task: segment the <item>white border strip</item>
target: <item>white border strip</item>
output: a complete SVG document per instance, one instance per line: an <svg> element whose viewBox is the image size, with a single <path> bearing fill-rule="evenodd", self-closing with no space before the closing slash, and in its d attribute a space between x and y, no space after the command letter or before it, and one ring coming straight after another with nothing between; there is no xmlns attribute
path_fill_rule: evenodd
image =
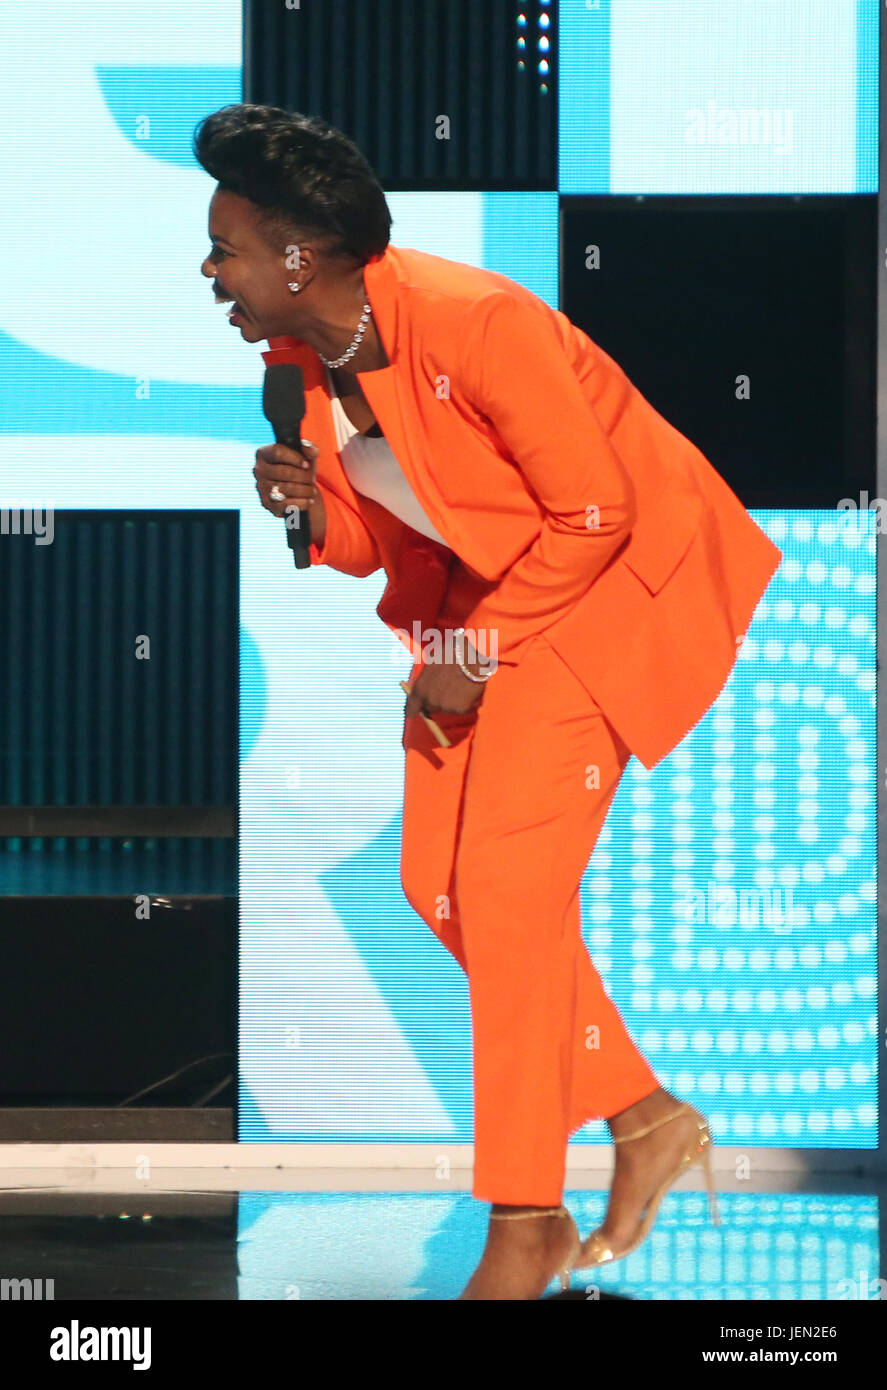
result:
<svg viewBox="0 0 887 1390"><path fill-rule="evenodd" d="M197 1143L0 1143L0 1189L60 1187L73 1190L94 1189L106 1181L123 1184L122 1190L161 1187L165 1190L224 1190L273 1185L288 1190L387 1190L433 1190L443 1186L470 1186L474 1155L472 1144L254 1144L205 1141ZM883 1180L884 1171L878 1151L748 1148L714 1145L712 1153L713 1170L735 1179L738 1161L748 1162L756 1183L762 1174L812 1175L844 1173L857 1179ZM567 1175L587 1174L591 1182L601 1174L609 1180L613 1156L609 1145L573 1145L568 1148ZM693 1190L703 1183L701 1167L688 1170L686 1185ZM444 1160L461 1181L443 1183L438 1175ZM747 1190L744 1180L737 1190Z"/></svg>

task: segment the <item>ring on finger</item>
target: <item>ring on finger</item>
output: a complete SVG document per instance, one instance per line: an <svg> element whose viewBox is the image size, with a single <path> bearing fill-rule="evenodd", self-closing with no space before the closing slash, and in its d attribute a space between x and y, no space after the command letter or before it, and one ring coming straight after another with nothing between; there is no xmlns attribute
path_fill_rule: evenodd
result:
<svg viewBox="0 0 887 1390"><path fill-rule="evenodd" d="M285 495L279 488L276 483L272 487L269 494L270 499L279 502L285 500Z"/></svg>

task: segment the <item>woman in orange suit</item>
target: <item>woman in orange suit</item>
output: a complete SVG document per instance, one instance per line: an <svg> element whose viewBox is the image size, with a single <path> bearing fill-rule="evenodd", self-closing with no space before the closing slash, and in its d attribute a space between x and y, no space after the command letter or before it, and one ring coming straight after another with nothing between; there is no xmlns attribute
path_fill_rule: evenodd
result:
<svg viewBox="0 0 887 1390"><path fill-rule="evenodd" d="M710 1133L704 1115L661 1087L605 991L581 937L579 884L631 754L651 768L673 749L710 707L730 675L742 637L781 555L696 447L656 413L612 359L562 314L505 276L391 244L386 199L367 162L348 138L320 121L271 107L234 106L207 117L195 133L196 158L218 183L210 207L211 250L202 267L244 341L269 344L264 361L300 364L307 392L302 449L259 448L255 472L261 503L275 516L308 513L312 562L360 577L384 568L388 583L376 612L414 656L404 722L405 778L401 877L407 898L467 973L472 1023L475 1144L473 1196L492 1204L486 1247L462 1299L538 1299L554 1276L620 1259L647 1235L663 1194L686 1167L704 1160L711 1194ZM605 1118L617 1149L606 1220L583 1241L562 1202L568 1137L590 1118Z"/></svg>

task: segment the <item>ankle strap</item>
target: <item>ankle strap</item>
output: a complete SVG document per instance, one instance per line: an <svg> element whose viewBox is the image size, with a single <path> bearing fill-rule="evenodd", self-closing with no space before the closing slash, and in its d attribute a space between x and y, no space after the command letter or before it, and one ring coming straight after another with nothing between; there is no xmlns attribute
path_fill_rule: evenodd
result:
<svg viewBox="0 0 887 1390"><path fill-rule="evenodd" d="M613 1143L623 1142L642 1137L651 1132L665 1123L683 1113L691 1109L689 1103L685 1102L670 1114L643 1128L631 1134L618 1136L613 1136Z"/></svg>
<svg viewBox="0 0 887 1390"><path fill-rule="evenodd" d="M555 1215L562 1216L568 1214L567 1209L562 1204L558 1207L554 1208L543 1208L536 1210L526 1212L514 1213L502 1213L490 1212L490 1219L520 1219L543 1216Z"/></svg>

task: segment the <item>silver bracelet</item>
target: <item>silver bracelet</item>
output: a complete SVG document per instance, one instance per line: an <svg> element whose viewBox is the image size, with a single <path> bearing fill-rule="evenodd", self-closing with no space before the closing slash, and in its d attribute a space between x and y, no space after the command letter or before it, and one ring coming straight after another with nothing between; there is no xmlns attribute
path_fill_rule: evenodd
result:
<svg viewBox="0 0 887 1390"><path fill-rule="evenodd" d="M456 662L463 674L476 683L485 683L495 672L495 666L482 675L473 673L466 667L464 658L466 638L466 630L462 627L453 630L453 637L460 639L456 651Z"/></svg>

